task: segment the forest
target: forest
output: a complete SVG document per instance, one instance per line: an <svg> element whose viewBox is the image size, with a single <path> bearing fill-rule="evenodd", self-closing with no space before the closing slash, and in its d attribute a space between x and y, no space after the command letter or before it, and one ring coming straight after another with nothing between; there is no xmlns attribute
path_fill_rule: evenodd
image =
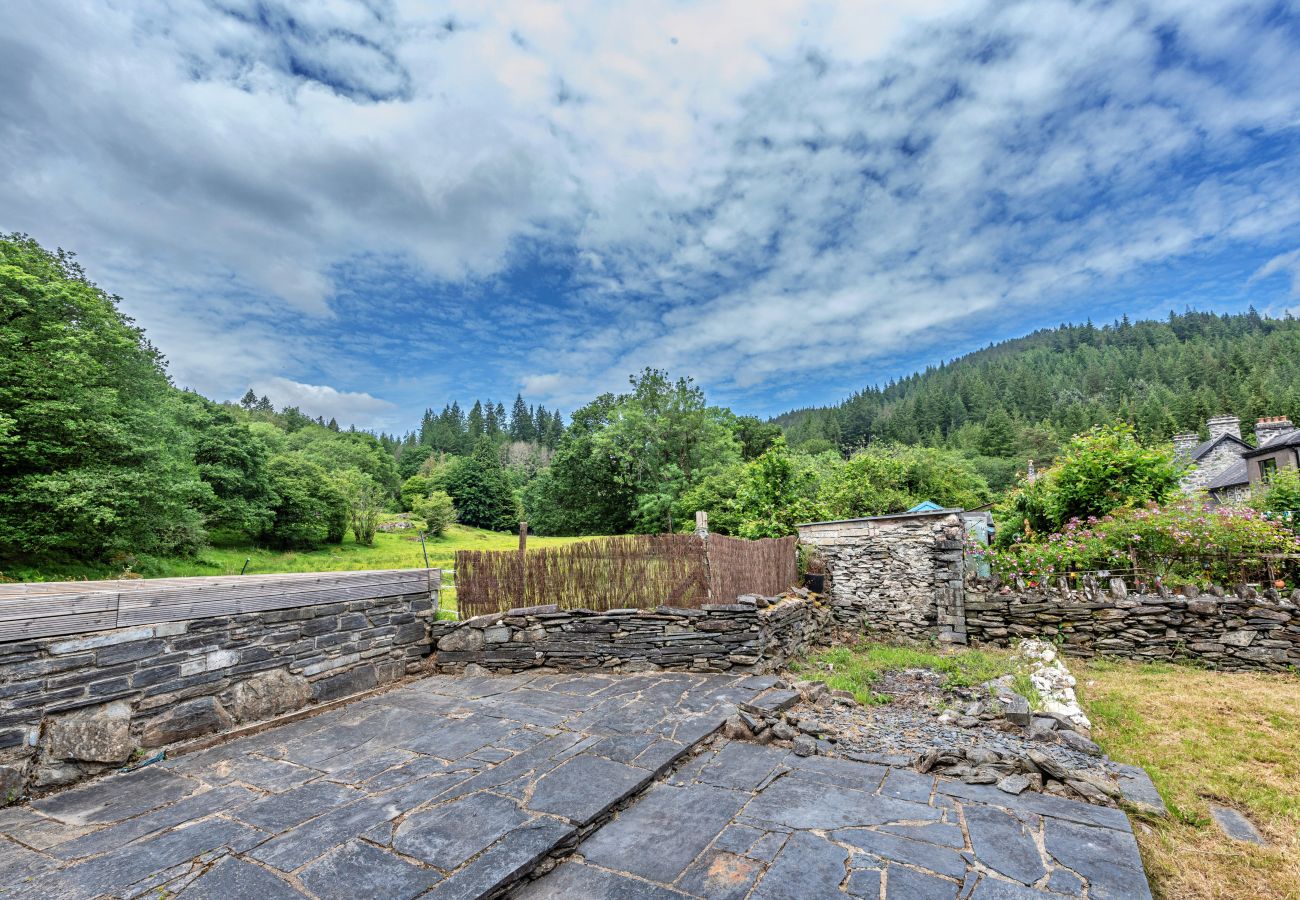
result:
<svg viewBox="0 0 1300 900"><path fill-rule="evenodd" d="M1199 430L1209 414L1286 415L1300 407L1300 378L1291 362L1300 346L1297 322L1257 315L1172 314L1163 322L1066 325L1009 341L880 387L869 387L836 406L796 410L768 422L709 403L700 385L652 368L631 376L624 392L600 395L568 416L517 396L510 407L488 399L430 404L419 423L403 434L370 433L284 407L250 389L239 401L217 402L172 385L159 352L67 252L47 250L23 235L0 238L0 571L40 571L63 559L147 572L150 559L192 556L209 544L285 549L372 542L382 521L400 513L435 536L453 523L496 531L514 530L523 519L540 535L616 534L690 529L695 510L707 510L714 531L750 537L788 535L796 522L899 511L922 500L970 508L995 501L1015 485L1030 458L1045 467L1071 437L1096 425L1127 422L1142 443L1164 442L1176 430Z"/></svg>

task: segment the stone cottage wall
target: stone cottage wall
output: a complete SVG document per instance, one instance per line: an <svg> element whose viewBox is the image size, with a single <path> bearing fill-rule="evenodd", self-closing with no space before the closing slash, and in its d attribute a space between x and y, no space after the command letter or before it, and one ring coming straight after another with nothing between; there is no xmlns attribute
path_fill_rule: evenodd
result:
<svg viewBox="0 0 1300 900"><path fill-rule="evenodd" d="M1206 485L1230 465L1240 461L1242 450L1240 445L1225 441L1204 457L1189 471L1182 477L1181 484L1185 493L1192 494L1204 489Z"/></svg>
<svg viewBox="0 0 1300 900"><path fill-rule="evenodd" d="M815 548L826 563L833 616L837 624L885 635L898 635L920 639L936 633L945 641L965 642L962 621L964 563L962 522L956 513L950 510L931 513L908 514L799 525L800 542Z"/></svg>
<svg viewBox="0 0 1300 900"><path fill-rule="evenodd" d="M0 643L0 803L29 791L53 788L125 764L138 749L151 749L367 690L421 669L431 649L429 626L437 614L436 594L427 589L414 593L183 620ZM293 580L285 580L285 605L292 603Z"/></svg>
<svg viewBox="0 0 1300 900"><path fill-rule="evenodd" d="M437 647L432 664L440 671L457 672L472 664L496 672L517 672L532 669L625 671L680 670L711 672L754 672L779 667L797 652L820 641L831 616L829 608L814 598L794 595L774 602L764 598L742 598L745 602L690 609L664 607L652 610L624 609L606 611L562 610L555 606L532 607L476 617L462 622L438 622L432 628Z"/></svg>
<svg viewBox="0 0 1300 900"><path fill-rule="evenodd" d="M1142 660L1190 659L1221 669L1285 669L1300 666L1300 607L1272 591L1257 593L1253 588L1243 588L1241 596L1184 589L1189 595L1168 593L1130 594L1117 579L1110 590L1095 589L1042 592L974 587L966 592L966 625L970 640L1004 645L1014 639L1034 637L1057 642L1065 653L1083 656L1103 655Z"/></svg>

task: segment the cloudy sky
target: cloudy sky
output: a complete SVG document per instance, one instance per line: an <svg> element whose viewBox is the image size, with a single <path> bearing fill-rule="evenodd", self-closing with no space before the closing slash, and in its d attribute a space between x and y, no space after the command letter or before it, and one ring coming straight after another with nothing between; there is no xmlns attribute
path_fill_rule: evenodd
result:
<svg viewBox="0 0 1300 900"><path fill-rule="evenodd" d="M357 425L405 430L424 406L488 396L508 403L516 393L568 410L647 365L697 377L714 399L760 415L838 399L855 389L1044 325L1197 308L1283 312L1300 304L1300 11L1294 3L1173 0L940 2L933 0L588 3L216 0L8 0L0 39L0 226L73 251L168 356L175 381L224 400L248 388Z"/></svg>

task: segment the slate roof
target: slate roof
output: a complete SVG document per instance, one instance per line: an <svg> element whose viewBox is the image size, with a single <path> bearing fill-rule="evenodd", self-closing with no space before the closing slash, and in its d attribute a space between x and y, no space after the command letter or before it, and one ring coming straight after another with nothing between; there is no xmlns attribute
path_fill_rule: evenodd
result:
<svg viewBox="0 0 1300 900"><path fill-rule="evenodd" d="M1225 433L1203 442L1192 449L1190 456L1193 461L1199 460L1213 449L1224 440L1228 440L1239 445L1243 450L1251 450L1250 445L1243 440L1229 433Z"/></svg>
<svg viewBox="0 0 1300 900"><path fill-rule="evenodd" d="M1230 464L1204 485L1205 489L1211 491L1249 483L1249 479L1246 459L1237 459Z"/></svg>
<svg viewBox="0 0 1300 900"><path fill-rule="evenodd" d="M1256 448L1253 448L1242 454L1246 459L1267 452L1290 446L1300 446L1300 428L1291 431L1278 434L1273 436L1267 441Z"/></svg>

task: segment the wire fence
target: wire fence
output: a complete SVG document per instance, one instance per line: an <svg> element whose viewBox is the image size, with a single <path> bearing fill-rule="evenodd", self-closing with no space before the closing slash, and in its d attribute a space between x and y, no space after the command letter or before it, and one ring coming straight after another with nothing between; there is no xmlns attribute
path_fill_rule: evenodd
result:
<svg viewBox="0 0 1300 900"><path fill-rule="evenodd" d="M795 537L747 541L714 535L704 539L694 535L636 535L604 538L529 551L459 551L456 556L457 606L461 618L525 607L555 604L565 609L581 608L599 610L622 608L697 607L709 602L726 603L745 593L777 594L797 584Z"/></svg>

